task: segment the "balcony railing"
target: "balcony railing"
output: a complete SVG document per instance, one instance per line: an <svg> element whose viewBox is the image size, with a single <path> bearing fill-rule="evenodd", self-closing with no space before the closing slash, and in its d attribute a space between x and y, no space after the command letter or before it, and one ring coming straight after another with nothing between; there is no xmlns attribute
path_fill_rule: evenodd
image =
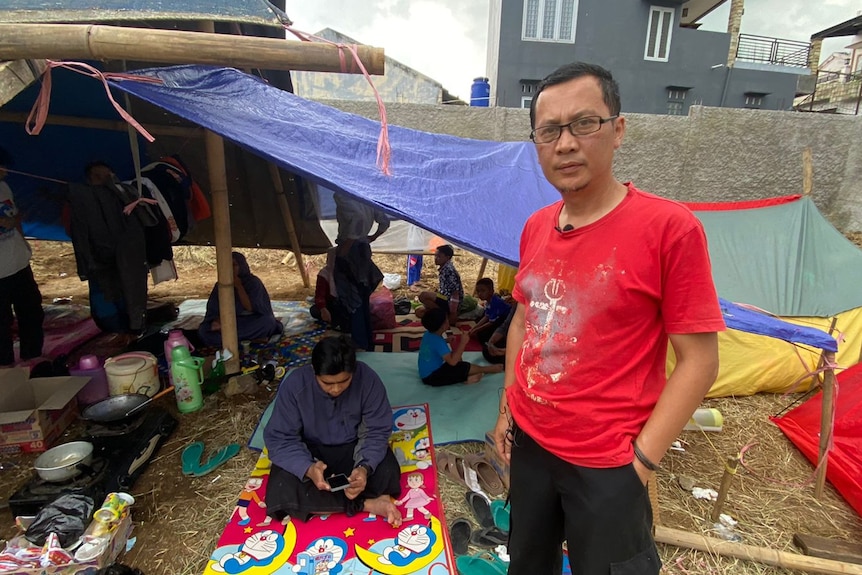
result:
<svg viewBox="0 0 862 575"><path fill-rule="evenodd" d="M808 67L808 60L811 47L810 43L744 34L740 34L736 57L739 61L744 61L796 67Z"/></svg>

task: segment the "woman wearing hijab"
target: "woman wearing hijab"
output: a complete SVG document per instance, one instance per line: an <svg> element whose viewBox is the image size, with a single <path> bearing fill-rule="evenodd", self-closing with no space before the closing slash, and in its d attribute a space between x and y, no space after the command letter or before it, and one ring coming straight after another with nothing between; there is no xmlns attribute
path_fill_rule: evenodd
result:
<svg viewBox="0 0 862 575"><path fill-rule="evenodd" d="M233 252L234 288L237 330L239 341L266 338L283 332L283 326L274 316L269 295L262 281L251 273L245 256L237 252ZM218 293L218 284L213 289L207 302L206 315L198 330L199 335L206 346L221 346L222 342Z"/></svg>

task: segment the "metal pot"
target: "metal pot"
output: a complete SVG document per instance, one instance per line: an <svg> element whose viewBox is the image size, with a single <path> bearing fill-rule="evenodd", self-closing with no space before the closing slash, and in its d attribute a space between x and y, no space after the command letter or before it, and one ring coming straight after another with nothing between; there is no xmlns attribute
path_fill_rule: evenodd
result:
<svg viewBox="0 0 862 575"><path fill-rule="evenodd" d="M92 463L93 444L85 441L75 441L63 444L48 450L41 454L34 462L34 467L39 477L46 481L53 482L63 482L80 474L83 468L88 466Z"/></svg>
<svg viewBox="0 0 862 575"><path fill-rule="evenodd" d="M173 391L175 387L171 386L152 397L139 393L117 395L90 405L83 410L81 415L83 419L97 423L118 423L137 414L139 414L146 404Z"/></svg>

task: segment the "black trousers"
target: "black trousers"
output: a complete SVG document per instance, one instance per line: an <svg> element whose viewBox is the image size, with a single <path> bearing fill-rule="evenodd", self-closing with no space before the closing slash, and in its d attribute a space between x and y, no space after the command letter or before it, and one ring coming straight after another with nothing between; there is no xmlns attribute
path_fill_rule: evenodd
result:
<svg viewBox="0 0 862 575"><path fill-rule="evenodd" d="M265 500L268 515L280 521L286 516L306 521L316 514L328 514L342 512L353 515L362 511L365 499L371 499L387 494L397 498L401 492L400 479L401 473L399 463L388 447L385 457L375 470L368 478L366 488L357 498L349 501L343 491L337 492L321 491L308 479L301 480L291 473L273 464L270 472ZM332 446L307 444L313 457L327 464L324 476L341 473L349 477L354 467L354 453L357 443L353 442L348 444Z"/></svg>
<svg viewBox="0 0 862 575"><path fill-rule="evenodd" d="M601 469L576 466L552 455L516 426L511 454L510 485L511 509L509 551L511 559L508 575L559 575L562 568L561 542L566 539L572 573L580 575L658 575L661 565L652 535L652 513L647 491L631 464L622 467Z"/></svg>
<svg viewBox="0 0 862 575"><path fill-rule="evenodd" d="M28 359L39 357L42 353L44 339L43 328L44 310L43 312L41 294L29 265L13 275L0 279L0 365L10 365L14 363L13 339L12 334L13 312L18 321L18 333L20 341L20 359Z"/></svg>

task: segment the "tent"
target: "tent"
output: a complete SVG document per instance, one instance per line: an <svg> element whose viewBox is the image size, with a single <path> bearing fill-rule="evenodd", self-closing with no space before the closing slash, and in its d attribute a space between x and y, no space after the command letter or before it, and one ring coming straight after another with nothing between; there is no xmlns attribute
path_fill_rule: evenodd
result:
<svg viewBox="0 0 862 575"><path fill-rule="evenodd" d="M484 256L512 265L518 264L518 235L528 215L560 197L541 174L532 144L525 142L495 142L464 139L389 126L389 138L393 151L389 176L376 167L379 123L299 98L236 70L198 66L177 66L135 72L162 80L162 85L129 81L113 82L113 86L191 123L213 130L237 146L306 180L374 204L398 218L411 222ZM719 293L728 300L754 305L783 317L792 316L797 325L828 329L831 315L840 314L837 328L852 344L862 301L851 289L862 280L862 254L825 221L809 198L795 197L772 202L691 206L705 224ZM814 368L824 346L804 342L786 343L779 330L768 337L733 329L721 336L722 372L710 395L743 395L763 391L785 391L801 383L806 388L805 374ZM838 363L856 363L852 345L843 345ZM248 192L253 207L261 198L252 189ZM737 314L725 315L731 327Z"/></svg>
<svg viewBox="0 0 862 575"><path fill-rule="evenodd" d="M862 283L862 252L833 227L821 214L810 197L797 195L749 202L709 204L689 204L705 227L717 291L721 297L763 310L793 324L829 331L833 318L835 322L835 337L841 340L837 355L838 366L848 367L858 363L862 344L862 292L858 288ZM715 397L770 392L781 393L808 389L813 380L805 375L814 371L820 359L822 347L790 344L783 340L733 329L719 335L720 353L720 373L708 396Z"/></svg>

